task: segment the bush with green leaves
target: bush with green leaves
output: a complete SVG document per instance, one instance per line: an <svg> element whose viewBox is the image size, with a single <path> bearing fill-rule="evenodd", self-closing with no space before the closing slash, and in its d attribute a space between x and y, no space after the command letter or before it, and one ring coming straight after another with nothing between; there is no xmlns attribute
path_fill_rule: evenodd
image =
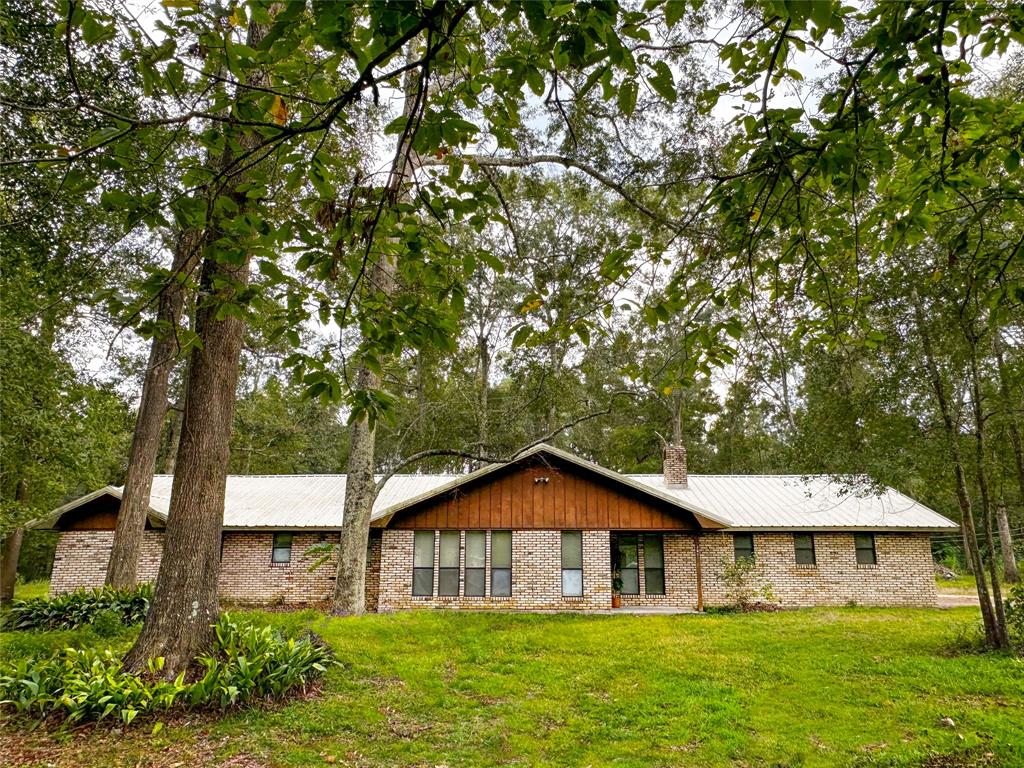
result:
<svg viewBox="0 0 1024 768"><path fill-rule="evenodd" d="M1008 631L1012 642L1024 650L1024 582L1018 582L1011 589L1008 597L1005 602L1005 613Z"/></svg>
<svg viewBox="0 0 1024 768"><path fill-rule="evenodd" d="M297 639L286 638L270 627L239 622L226 613L215 627L216 639L212 653L199 657L197 661L206 672L190 686L189 695L193 704L211 704L224 708L246 700L278 698L297 686L305 686L325 671L334 658L331 649L315 634L309 632Z"/></svg>
<svg viewBox="0 0 1024 768"><path fill-rule="evenodd" d="M773 585L759 574L755 561L750 557L741 557L732 562L724 561L722 571L718 578L724 584L729 606L740 611L748 611L756 608L762 610L775 603Z"/></svg>
<svg viewBox="0 0 1024 768"><path fill-rule="evenodd" d="M270 627L251 624L225 614L215 626L215 640L210 653L196 659L195 678L187 683L185 672L173 680L161 679L162 657L150 661L150 675L140 677L121 670L121 659L109 650L65 648L48 657L24 659L16 663L0 664L0 706L40 719L53 718L67 724L114 719L129 725L141 714L154 714L174 708L226 708L251 701L279 699L299 686L304 689L336 661L330 647L311 632L297 638L287 638Z"/></svg>
<svg viewBox="0 0 1024 768"><path fill-rule="evenodd" d="M129 725L139 713L169 709L186 688L182 679L171 681L148 679L121 672L121 660L109 650L64 648L48 658L31 658L0 668L0 705L43 719L57 712L62 721L70 724L90 720L100 721L112 716ZM162 666L162 658L151 661L150 670L155 678Z"/></svg>
<svg viewBox="0 0 1024 768"><path fill-rule="evenodd" d="M82 589L49 598L37 598L15 601L7 612L0 616L0 628L18 630L61 630L78 628L99 620L105 634L109 632L118 624L125 625L137 624L144 620L153 595L153 587L147 584L133 589L116 589L108 587L91 590Z"/></svg>

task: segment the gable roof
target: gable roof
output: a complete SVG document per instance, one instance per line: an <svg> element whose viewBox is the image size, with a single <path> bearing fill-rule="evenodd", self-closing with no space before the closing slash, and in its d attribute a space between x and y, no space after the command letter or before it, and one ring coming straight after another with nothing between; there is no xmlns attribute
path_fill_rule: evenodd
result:
<svg viewBox="0 0 1024 768"><path fill-rule="evenodd" d="M65 514L104 496L110 496L118 500L122 498L123 487L108 485L90 493L66 503L50 512L44 517L30 522L27 527L32 528L45 529L53 527ZM150 505L147 511L147 518L151 525L162 527L167 521L166 508L162 511L153 505L153 499L151 495Z"/></svg>
<svg viewBox="0 0 1024 768"><path fill-rule="evenodd" d="M661 475L619 473L552 446L540 444L516 456L512 463L546 455L697 516L704 527L737 530L880 530L929 532L958 528L957 524L890 487L867 490L823 476L775 475L689 475L687 488L666 487ZM276 530L285 529L340 530L347 476L335 475L235 475L227 477L224 529ZM509 466L499 462L466 474L408 474L390 476L376 499L371 518L375 526L386 526L395 514ZM149 512L151 524L165 525L169 508L173 475L154 475ZM107 493L120 500L122 488L108 486L61 506L30 527L52 528L64 514Z"/></svg>
<svg viewBox="0 0 1024 768"><path fill-rule="evenodd" d="M374 522L384 527L392 516L408 508L468 484L513 464L542 455L559 459L585 471L594 473L641 494L665 502L678 509L693 514L705 528L721 528L730 526L729 519L698 505L694 499L682 499L668 492L666 487L640 481L634 478L645 476L624 475L582 458L570 452L542 443L522 452L506 463L492 463L470 473L453 476L446 484L426 489L421 493L393 504L377 513L375 508Z"/></svg>

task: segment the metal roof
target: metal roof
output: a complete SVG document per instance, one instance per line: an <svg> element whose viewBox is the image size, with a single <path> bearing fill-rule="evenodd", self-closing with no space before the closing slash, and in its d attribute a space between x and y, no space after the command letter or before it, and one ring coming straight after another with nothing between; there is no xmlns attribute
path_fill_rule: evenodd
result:
<svg viewBox="0 0 1024 768"><path fill-rule="evenodd" d="M541 453L563 460L702 517L708 526L744 530L941 530L959 527L955 523L890 487L877 488L864 482L849 482L826 476L772 475L689 475L687 488L667 487L661 475L623 475L569 453L543 444L517 455L516 461ZM227 477L224 523L226 529L340 529L346 483L346 475L235 475ZM493 472L505 464L492 464L467 475L408 474L389 477L373 506L372 520L384 525L400 510ZM151 519L166 520L170 502L173 475L155 475L150 500ZM107 492L120 499L121 489L109 486L62 506L34 524L34 528L54 526L61 515Z"/></svg>
<svg viewBox="0 0 1024 768"><path fill-rule="evenodd" d="M327 475L231 475L226 479L224 528L290 528L341 529L346 483L346 474ZM379 517L390 508L408 499L449 483L458 475L395 475L389 479L378 495L373 508L373 518ZM161 512L165 520L169 509L173 475L155 475L151 495L151 505Z"/></svg>
<svg viewBox="0 0 1024 768"><path fill-rule="evenodd" d="M935 530L958 528L957 524L891 487L877 487L865 478L841 478L828 476L772 475L691 475L686 488L666 487L661 475L631 475L636 481L662 489L686 504L695 504L728 519L730 529L763 530L847 529L874 530L882 529Z"/></svg>

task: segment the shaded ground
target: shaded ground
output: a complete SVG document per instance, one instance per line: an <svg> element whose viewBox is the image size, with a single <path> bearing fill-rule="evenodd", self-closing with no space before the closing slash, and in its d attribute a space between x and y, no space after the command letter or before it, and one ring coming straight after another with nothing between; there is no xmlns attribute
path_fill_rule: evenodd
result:
<svg viewBox="0 0 1024 768"><path fill-rule="evenodd" d="M201 718L171 722L154 737L146 725L121 734L84 730L58 735L27 731L24 721L0 721L0 765L111 766L421 766L567 765L666 766L1024 766L1024 662L1010 657L954 652L978 638L977 611L962 607L943 611L845 608L764 614L649 616L521 615L422 612L338 620L312 611L257 615L292 632L308 626L323 635L336 649L344 666L330 671L321 697L276 709L236 712L220 720ZM0 634L0 657L15 658L68 643L128 646L131 631L108 642L87 633Z"/></svg>

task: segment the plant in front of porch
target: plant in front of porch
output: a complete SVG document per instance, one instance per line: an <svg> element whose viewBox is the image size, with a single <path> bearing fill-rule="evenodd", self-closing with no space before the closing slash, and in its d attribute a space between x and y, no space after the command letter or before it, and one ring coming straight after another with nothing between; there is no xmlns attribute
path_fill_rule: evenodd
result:
<svg viewBox="0 0 1024 768"><path fill-rule="evenodd" d="M612 608L616 609L621 607L621 593L623 585L623 581L620 572L617 570L613 572L612 585Z"/></svg>

